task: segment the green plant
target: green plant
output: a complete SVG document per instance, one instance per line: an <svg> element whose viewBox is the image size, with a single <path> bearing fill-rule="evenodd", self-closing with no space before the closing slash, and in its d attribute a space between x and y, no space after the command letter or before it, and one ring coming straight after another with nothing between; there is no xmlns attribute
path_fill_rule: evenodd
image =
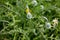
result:
<svg viewBox="0 0 60 40"><path fill-rule="evenodd" d="M45 0L36 0L38 3L36 6L32 5L31 1L32 3L32 0L0 0L0 40L60 40L60 23L58 23L58 26L54 27L56 28L51 28L49 29L45 28L45 23L46 21L43 17L43 16L48 18L48 21L52 24L53 24L52 21L54 18L58 18L59 22L60 22L60 6L59 2L60 2L59 0L49 0L51 1ZM33 17L32 19L27 19L26 16L26 11L25 13L26 7L26 5L27 3L31 11L31 13ZM44 8L42 10L41 4Z"/></svg>

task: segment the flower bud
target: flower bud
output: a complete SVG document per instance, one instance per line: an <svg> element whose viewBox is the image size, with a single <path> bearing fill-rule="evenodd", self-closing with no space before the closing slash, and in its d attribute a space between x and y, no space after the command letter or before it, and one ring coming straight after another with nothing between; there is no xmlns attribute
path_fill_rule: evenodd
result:
<svg viewBox="0 0 60 40"><path fill-rule="evenodd" d="M47 23L46 21L45 26L47 29L51 28L51 25L48 21Z"/></svg>
<svg viewBox="0 0 60 40"><path fill-rule="evenodd" d="M37 5L37 1L35 0L33 0L32 3L35 7Z"/></svg>
<svg viewBox="0 0 60 40"><path fill-rule="evenodd" d="M29 11L27 14L27 18L30 19L32 18L32 15Z"/></svg>

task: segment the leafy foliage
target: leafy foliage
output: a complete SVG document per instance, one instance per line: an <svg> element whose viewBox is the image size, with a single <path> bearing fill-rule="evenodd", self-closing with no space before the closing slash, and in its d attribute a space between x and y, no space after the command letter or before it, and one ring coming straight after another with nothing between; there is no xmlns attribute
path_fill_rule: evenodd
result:
<svg viewBox="0 0 60 40"><path fill-rule="evenodd" d="M60 3L59 5L60 0L35 0L38 2L37 6L32 5L31 1L32 3L32 0L0 0L0 40L60 40ZM45 24L46 20L42 17L44 16L47 17L50 23L52 24L52 20L55 18L58 18L59 22L57 27L56 25L56 28L47 29L45 28ZM31 15L32 14L34 18L30 19L27 19L26 16L26 11L25 13L26 7L26 5L27 3L31 11ZM41 5L45 6L44 7L44 9L41 8Z"/></svg>

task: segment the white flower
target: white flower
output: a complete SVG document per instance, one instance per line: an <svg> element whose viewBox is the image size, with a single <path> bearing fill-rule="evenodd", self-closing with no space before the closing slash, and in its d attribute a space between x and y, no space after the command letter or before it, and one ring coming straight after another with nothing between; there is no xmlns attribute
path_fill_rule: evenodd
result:
<svg viewBox="0 0 60 40"><path fill-rule="evenodd" d="M27 18L30 19L32 18L32 15L29 11L27 14Z"/></svg>
<svg viewBox="0 0 60 40"><path fill-rule="evenodd" d="M51 28L51 25L48 21L47 23L46 21L45 26L47 29Z"/></svg>
<svg viewBox="0 0 60 40"><path fill-rule="evenodd" d="M35 7L37 4L38 4L36 0L33 0L32 3Z"/></svg>
<svg viewBox="0 0 60 40"><path fill-rule="evenodd" d="M58 19L56 18L52 21L53 23L53 25L54 27L58 25Z"/></svg>

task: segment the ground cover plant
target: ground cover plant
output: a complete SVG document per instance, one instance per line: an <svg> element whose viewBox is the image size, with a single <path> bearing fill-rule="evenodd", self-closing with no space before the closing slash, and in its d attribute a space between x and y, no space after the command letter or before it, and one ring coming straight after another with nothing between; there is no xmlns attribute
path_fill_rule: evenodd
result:
<svg viewBox="0 0 60 40"><path fill-rule="evenodd" d="M60 40L60 0L0 0L0 40Z"/></svg>

